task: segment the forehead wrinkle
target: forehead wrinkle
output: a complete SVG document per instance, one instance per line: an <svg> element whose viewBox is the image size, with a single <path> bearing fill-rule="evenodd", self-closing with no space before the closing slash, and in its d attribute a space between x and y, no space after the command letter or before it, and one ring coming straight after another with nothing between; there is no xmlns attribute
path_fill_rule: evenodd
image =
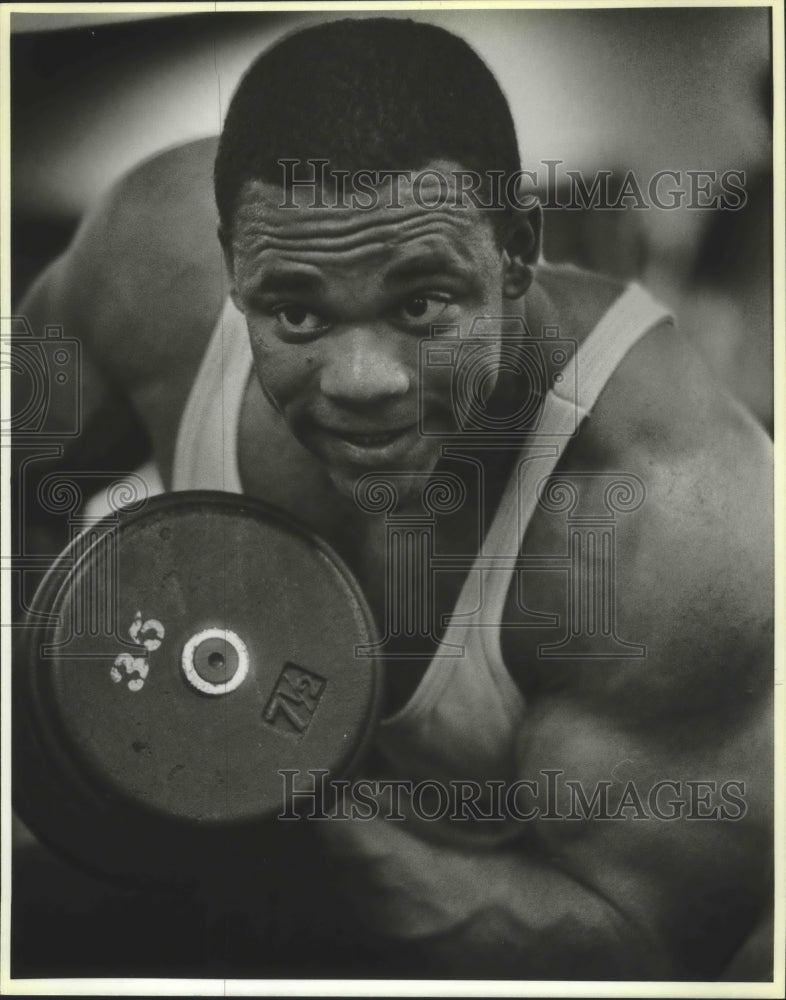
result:
<svg viewBox="0 0 786 1000"><path fill-rule="evenodd" d="M268 266L273 270L282 265L291 266L294 273L315 274L322 269L329 270L350 268L359 265L365 268L378 270L382 267L399 268L411 262L420 262L428 270L428 257L436 257L432 270L450 270L451 266L464 270L469 269L476 270L479 264L469 248L449 238L443 232L428 227L407 241L366 243L352 246L307 246L298 240L296 247L267 245L256 249L246 260L247 268L264 271Z"/></svg>
<svg viewBox="0 0 786 1000"><path fill-rule="evenodd" d="M390 226L394 227L414 225L432 219L441 219L453 225L476 221L479 214L474 208L445 206L430 208L411 205L398 209L383 207L372 210L335 208L322 210L305 208L299 210L280 208L266 211L260 206L258 210L251 209L237 214L240 221L247 217L247 226L252 229L260 226L269 231L276 232L306 228L310 230L315 222L318 228L334 230L339 235L351 235L369 228Z"/></svg>
<svg viewBox="0 0 786 1000"><path fill-rule="evenodd" d="M345 191L340 194L334 190L306 184L303 189L293 190L286 194L282 186L259 180L249 180L244 183L237 201L234 214L265 212L284 218L306 212L316 215L333 216L338 212L368 215L390 210L398 214L409 211L417 212L454 211L457 196L464 190L456 184L455 170L467 173L457 165L444 161L436 161L421 170L409 172L419 176L418 188L421 200L427 203L425 207L415 200L415 186L410 178L402 178L395 191L384 181L355 193L364 198L374 194L374 205L367 207L347 204L353 195ZM477 206L463 202L462 208L477 213ZM431 207L428 203L434 200L435 194L445 203ZM319 197L321 205L314 200ZM283 197L288 204L282 204ZM338 203L339 197L344 204Z"/></svg>
<svg viewBox="0 0 786 1000"><path fill-rule="evenodd" d="M456 225L446 224L444 219L418 219L406 227L381 227L367 233L360 240L357 235L342 238L324 234L319 237L312 231L299 237L273 238L262 231L257 234L245 233L238 243L244 254L255 258L261 263L271 254L294 263L326 258L331 261L338 255L351 259L388 254L395 249L412 247L412 253L437 250L470 262L474 256L464 240L455 238L459 235Z"/></svg>

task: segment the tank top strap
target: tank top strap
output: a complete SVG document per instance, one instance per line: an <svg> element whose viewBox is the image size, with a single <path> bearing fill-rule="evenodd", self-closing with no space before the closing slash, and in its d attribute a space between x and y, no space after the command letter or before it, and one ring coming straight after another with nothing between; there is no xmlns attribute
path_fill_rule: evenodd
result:
<svg viewBox="0 0 786 1000"><path fill-rule="evenodd" d="M598 322L563 371L564 378L550 390L545 399L537 436L525 444L487 536L484 553L504 560L499 570L486 574L486 604L489 620L502 621L505 603L515 565L525 534L539 501L539 489L553 472L567 445L584 419L588 416L602 391L626 354L645 334L664 321L673 321L672 313L637 283L631 283ZM483 641L490 666L498 672L504 667L501 649L501 629L497 627L483 631ZM571 387L572 396L568 396L565 387Z"/></svg>
<svg viewBox="0 0 786 1000"><path fill-rule="evenodd" d="M604 314L564 369L564 378L552 390L554 395L562 399L560 394L575 383L575 403L584 416L588 414L611 376L629 350L649 331L664 321L674 321L671 312L638 283L632 282Z"/></svg>
<svg viewBox="0 0 786 1000"><path fill-rule="evenodd" d="M545 396L537 433L527 440L520 451L518 464L506 488L495 519L490 528L483 546L483 554L498 557L511 556L511 538L522 541L537 502L535 484L553 472L565 448L584 419L588 416L602 391L626 354L646 333L661 322L674 320L672 314L637 283L632 282L605 313L563 369L563 376Z"/></svg>
<svg viewBox="0 0 786 1000"><path fill-rule="evenodd" d="M173 465L172 490L206 489L242 493L237 453L241 405L253 362L244 315L227 299L212 334L187 400L178 429Z"/></svg>

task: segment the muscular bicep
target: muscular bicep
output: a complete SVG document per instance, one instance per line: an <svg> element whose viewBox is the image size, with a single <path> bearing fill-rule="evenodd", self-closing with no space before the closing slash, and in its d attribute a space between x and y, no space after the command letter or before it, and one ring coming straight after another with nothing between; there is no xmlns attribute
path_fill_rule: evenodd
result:
<svg viewBox="0 0 786 1000"><path fill-rule="evenodd" d="M571 819L541 819L531 825L536 847L556 865L594 888L693 974L718 975L771 898L773 781L772 776L772 452L768 441L746 416L707 388L682 354L667 354L670 378L683 363L693 380L680 385L675 407L699 393L702 404L672 419L654 397L645 419L636 416L638 404L610 397L593 412L590 446L572 451L559 473L573 480L582 502L577 514L603 509L610 468L634 472L643 488L641 506L616 516L612 544L590 561L588 544L563 574L527 572L521 588L529 610L550 615L560 628L534 625L507 630L506 659L529 699L517 757L521 776L545 784L544 771L560 772L559 806ZM539 512L525 540L524 552L563 553L566 537L592 535L597 525L579 517ZM611 594L613 634L633 644L625 657L601 643L601 626L581 614L592 594ZM566 632L573 640L569 656L555 656L555 645ZM646 392L646 370L634 383L638 394ZM596 793L602 798L593 815L586 815ZM521 612L510 599L510 618ZM657 358L649 358L651 370L658 372Z"/></svg>
<svg viewBox="0 0 786 1000"><path fill-rule="evenodd" d="M521 776L537 784L539 818L529 825L535 848L555 866L607 900L648 941L690 975L714 979L744 939L771 897L772 704L764 697L745 707L707 713L679 713L644 724L626 724L598 705L550 696L533 707L518 746L518 765Z"/></svg>
<svg viewBox="0 0 786 1000"><path fill-rule="evenodd" d="M188 392L223 299L223 268L211 192L211 171L215 142L207 140L172 149L140 165L120 180L89 209L66 252L39 277L16 311L26 318L35 338L44 338L46 327L58 327L78 358L78 373L66 390L56 385L47 403L46 433L62 448L65 466L91 470L131 471L153 452L164 477L171 461L176 430ZM79 433L69 433L76 418Z"/></svg>
<svg viewBox="0 0 786 1000"><path fill-rule="evenodd" d="M70 251L66 251L39 276L15 309L15 314L31 339L31 345L21 338L16 341L19 362L14 366L12 388L21 404L26 382L30 379L30 366L24 363L32 345L43 341L42 348L35 351L35 357L41 363L36 368L46 381L41 387L45 396L41 422L35 425L40 435L70 437L75 430L80 430L110 394L109 384L94 356L91 334L91 317L89 301L81 300L76 285L81 283ZM68 355L67 366L59 364L60 355L54 356L53 346L56 339L63 341ZM62 367L61 381L56 380Z"/></svg>
<svg viewBox="0 0 786 1000"><path fill-rule="evenodd" d="M16 320L11 381L12 404L16 425L13 472L15 507L20 524L24 524L22 546L27 555L54 555L68 541L67 517L60 508L47 502L49 477L63 476L73 481L85 500L102 487L101 476L134 470L148 456L151 442L124 386L107 371L96 342L96 317L100 304L96 301L93 287L98 274L91 275L91 260L79 253L79 235L71 246L40 275L14 310ZM108 286L103 294L112 295Z"/></svg>

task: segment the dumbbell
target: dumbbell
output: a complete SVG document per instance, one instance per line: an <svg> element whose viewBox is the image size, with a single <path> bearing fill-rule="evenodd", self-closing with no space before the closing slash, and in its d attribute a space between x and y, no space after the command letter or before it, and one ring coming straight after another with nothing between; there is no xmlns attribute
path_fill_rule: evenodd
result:
<svg viewBox="0 0 786 1000"><path fill-rule="evenodd" d="M372 654L376 637L372 616L349 570L329 546L281 510L251 498L222 493L182 492L152 498L140 510L115 512L65 549L42 581L13 656L13 795L18 814L45 844L91 871L136 884L190 882L218 858L249 859L275 872L279 849L290 839L293 800L313 801L333 778L350 775L363 759L375 731L381 699L381 666Z"/></svg>

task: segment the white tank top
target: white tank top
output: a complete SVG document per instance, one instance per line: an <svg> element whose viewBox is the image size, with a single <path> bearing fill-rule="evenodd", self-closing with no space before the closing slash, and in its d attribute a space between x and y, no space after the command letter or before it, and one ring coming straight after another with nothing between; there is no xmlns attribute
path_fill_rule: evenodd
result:
<svg viewBox="0 0 786 1000"><path fill-rule="evenodd" d="M547 395L535 445L526 445L506 488L475 564L470 570L441 643L412 697L400 711L380 723L376 745L396 773L411 779L462 780L514 780L514 747L524 721L525 700L502 660L500 638L506 597L522 540L537 503L537 485L554 470L573 430L587 415L622 358L644 334L672 316L635 282L618 298L594 328L564 370L564 376ZM241 405L253 366L244 316L227 300L207 348L180 422L173 467L173 490L208 489L242 493L238 462L238 433ZM576 385L570 398L559 391Z"/></svg>

